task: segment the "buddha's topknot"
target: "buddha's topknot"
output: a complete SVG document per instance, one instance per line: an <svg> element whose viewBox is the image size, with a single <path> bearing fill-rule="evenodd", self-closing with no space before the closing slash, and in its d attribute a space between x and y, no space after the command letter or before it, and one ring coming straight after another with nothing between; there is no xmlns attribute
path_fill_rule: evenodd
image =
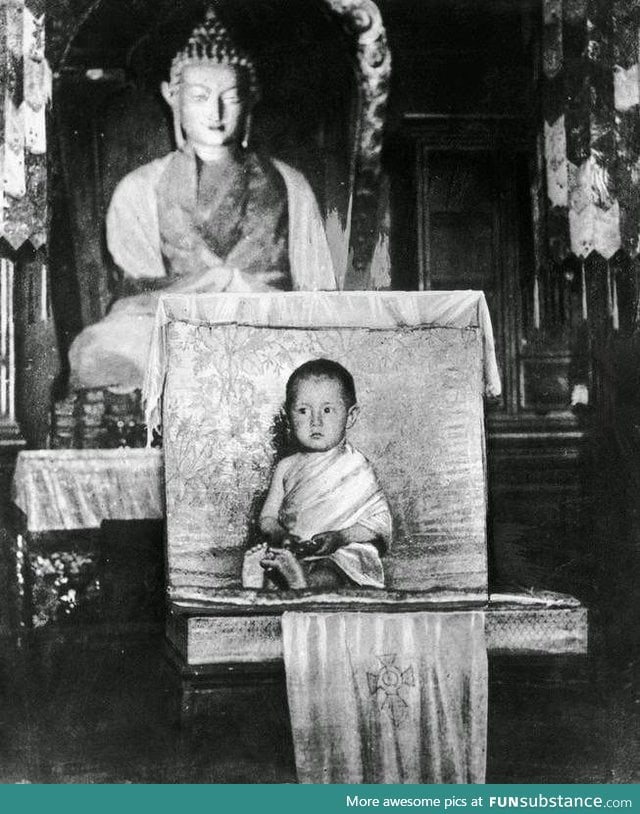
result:
<svg viewBox="0 0 640 814"><path fill-rule="evenodd" d="M194 28L185 47L178 52L172 61L170 73L170 84L172 88L176 89L180 82L183 69L186 65L204 64L229 65L244 70L248 79L248 91L254 99L260 95L255 67L249 55L233 42L228 31L216 13L215 9L211 5L207 10L204 21Z"/></svg>

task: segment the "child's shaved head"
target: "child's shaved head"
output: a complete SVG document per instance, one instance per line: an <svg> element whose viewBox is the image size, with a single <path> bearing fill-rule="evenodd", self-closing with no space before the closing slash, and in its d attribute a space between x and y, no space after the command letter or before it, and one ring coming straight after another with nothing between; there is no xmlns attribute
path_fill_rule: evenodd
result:
<svg viewBox="0 0 640 814"><path fill-rule="evenodd" d="M314 378L326 378L336 381L340 384L345 405L349 408L355 405L357 401L353 377L343 366L336 362L328 359L320 358L305 363L296 369L291 375L286 386L286 406L288 410L293 400L297 388L300 382Z"/></svg>

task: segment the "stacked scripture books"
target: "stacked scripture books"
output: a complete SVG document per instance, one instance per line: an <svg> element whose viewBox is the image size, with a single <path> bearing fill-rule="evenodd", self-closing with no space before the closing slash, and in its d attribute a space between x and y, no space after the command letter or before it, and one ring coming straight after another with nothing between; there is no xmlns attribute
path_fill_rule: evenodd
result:
<svg viewBox="0 0 640 814"><path fill-rule="evenodd" d="M105 407L104 398L104 391L100 388L79 390L76 396L75 412L76 420L76 439L78 448L99 448L104 445L105 433L103 420Z"/></svg>
<svg viewBox="0 0 640 814"><path fill-rule="evenodd" d="M55 403L52 419L51 447L55 449L93 449L123 447L144 447L146 443L146 429L143 415L140 391L122 392L107 388L96 388L79 390L66 398Z"/></svg>
<svg viewBox="0 0 640 814"><path fill-rule="evenodd" d="M70 449L76 447L75 432L76 421L74 415L75 399L76 401L75 393L65 399L56 402L52 416L51 439L51 446L55 449Z"/></svg>

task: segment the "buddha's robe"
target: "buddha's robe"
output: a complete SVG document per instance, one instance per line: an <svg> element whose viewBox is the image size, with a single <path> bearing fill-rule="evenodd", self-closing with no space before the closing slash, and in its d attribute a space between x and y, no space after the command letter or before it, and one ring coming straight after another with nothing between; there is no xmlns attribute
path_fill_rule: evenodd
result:
<svg viewBox="0 0 640 814"><path fill-rule="evenodd" d="M239 270L246 285L252 290L289 290L293 287L289 270L287 222L287 196L284 181L271 163L251 153L240 160L229 159L205 164L185 152L177 152L167 166L158 183L157 205L160 246L168 279L186 279L221 265ZM116 232L122 227L114 225Z"/></svg>
<svg viewBox="0 0 640 814"><path fill-rule="evenodd" d="M323 453L297 453L287 460L287 467L283 477L283 496L278 515L279 523L291 534L306 540L322 532L343 530L358 524L371 531L371 537L380 540L386 549L390 543L392 522L389 506L371 465L362 453L347 443ZM373 543L351 543L326 556L353 582L359 586L384 587L384 572L378 549ZM306 557L305 561L320 560L326 557ZM270 510L266 504L262 514Z"/></svg>
<svg viewBox="0 0 640 814"><path fill-rule="evenodd" d="M223 291L325 290L336 289L331 257L317 203L304 177L288 165L249 154L240 160L200 164L188 148L147 164L126 176L115 190L107 216L107 244L114 261L124 273L122 294L102 321L85 329L75 340L69 352L72 388L115 385L130 389L142 386L157 305L161 292L208 293Z"/></svg>

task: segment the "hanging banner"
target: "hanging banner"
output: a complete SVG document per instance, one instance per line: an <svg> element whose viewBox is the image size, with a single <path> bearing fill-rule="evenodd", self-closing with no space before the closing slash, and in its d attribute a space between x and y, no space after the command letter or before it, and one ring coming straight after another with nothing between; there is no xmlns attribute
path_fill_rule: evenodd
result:
<svg viewBox="0 0 640 814"><path fill-rule="evenodd" d="M545 169L548 203L547 232L551 258L559 262L570 254L583 259L594 251L608 260L621 249L635 257L639 249L640 199L640 109L639 24L640 0L543 0L543 95Z"/></svg>
<svg viewBox="0 0 640 814"><path fill-rule="evenodd" d="M34 248L39 248L46 240L47 195L46 186L46 110L51 98L51 73L45 57L44 16L42 5L33 0L25 4L24 0L7 0L0 7L0 234L16 251L28 240Z"/></svg>

